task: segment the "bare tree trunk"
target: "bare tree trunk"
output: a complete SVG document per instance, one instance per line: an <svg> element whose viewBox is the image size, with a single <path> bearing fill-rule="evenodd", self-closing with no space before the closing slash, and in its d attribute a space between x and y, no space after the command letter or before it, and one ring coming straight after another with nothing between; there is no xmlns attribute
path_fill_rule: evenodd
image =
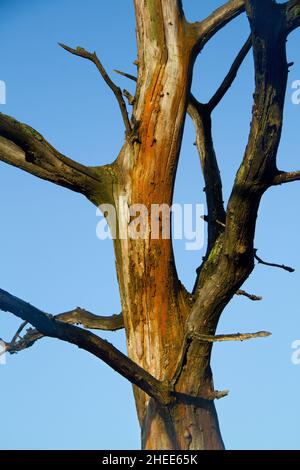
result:
<svg viewBox="0 0 300 470"><path fill-rule="evenodd" d="M300 173L278 171L276 159L280 140L288 69L286 57L286 41L288 34L300 25L300 9L298 0L291 0L283 5L270 0L230 0L200 23L187 23L180 0L135 0L138 54L138 77L132 117L130 121L121 90L113 83L96 55L81 48L74 49L63 45L66 50L93 62L117 99L126 129L125 142L114 164L97 168L85 167L60 154L36 131L5 115L0 115L0 159L37 176L82 193L95 204L113 203L118 214L115 244L116 264L122 304L122 314L107 319L79 309L52 317L0 289L0 308L13 313L36 328L20 338L21 327L7 348L12 353L30 346L45 334L77 345L103 360L133 384L144 449L224 449L213 399L224 397L226 392L215 392L210 364L213 342L267 336L267 332L239 335L216 335L217 325L222 312L253 270L255 249L253 245L258 208L264 192L271 186L300 179ZM163 206L171 208L174 186L187 108L196 126L196 139L204 176L208 213L208 249L198 274L193 292L189 293L179 281L174 260L170 226L163 232L162 222L170 221L170 213L165 213ZM249 140L226 210L223 205L221 177L213 144L211 114L233 82L239 67L252 45L255 68L255 87L253 113ZM242 48L224 81L208 104L200 104L190 93L194 61L201 49L218 30L246 8L252 35ZM73 325L113 330L125 327L129 358L94 334ZM140 236L133 238L129 232L132 224L139 226ZM148 224L145 228L139 216L145 216L146 207ZM258 300L257 296L246 295L253 300Z"/></svg>
<svg viewBox="0 0 300 470"><path fill-rule="evenodd" d="M142 446L144 449L185 450L224 450L224 446L221 435L216 410L213 402L199 399L193 399L189 397L182 397L177 405L170 408L166 407L162 408L151 399L147 409L146 415L142 427Z"/></svg>
<svg viewBox="0 0 300 470"><path fill-rule="evenodd" d="M150 217L152 204L163 204L172 205L173 190L190 89L195 39L188 28L179 3L173 0L135 1L137 23L138 57L139 69L134 117L136 135L134 140L126 143L117 161L121 181L114 190L116 207L121 203L128 207L136 204L143 204L148 208ZM118 278L120 285L129 357L160 380L171 381L175 372L184 337L185 323L193 301L178 279L173 256L172 243L170 239L161 240L161 226L159 239L155 240L150 232L145 240L117 240L116 245ZM219 431L214 405L196 399L191 403L188 399L165 410L139 389L135 388L136 405L142 430L144 448L155 449L223 448ZM128 220L119 220L120 233L126 227ZM120 213L127 217L124 205ZM199 373L199 384L203 379Z"/></svg>

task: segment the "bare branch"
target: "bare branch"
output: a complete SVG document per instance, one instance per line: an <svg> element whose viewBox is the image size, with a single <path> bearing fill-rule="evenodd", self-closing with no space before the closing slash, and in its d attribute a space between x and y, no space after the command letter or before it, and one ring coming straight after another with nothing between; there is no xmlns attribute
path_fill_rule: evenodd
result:
<svg viewBox="0 0 300 470"><path fill-rule="evenodd" d="M220 86L216 92L207 104L207 110L211 113L220 102L227 92L232 85L236 77L240 67L252 46L252 41L250 34L245 43L237 55L228 73L224 79ZM118 74L136 82L137 78L130 74L123 72L119 70L113 70ZM195 99L192 95L190 100L191 106L195 105Z"/></svg>
<svg viewBox="0 0 300 470"><path fill-rule="evenodd" d="M271 335L271 333L265 331L261 331L256 333L241 333L225 335L210 335L198 333L194 331L191 331L186 333L183 343L181 353L180 351L178 363L173 377L171 383L173 390L175 390L175 386L181 374L185 364L189 349L193 345L192 342L195 341L206 343L210 343L230 341L243 341L263 337L267 337ZM226 391L224 396L228 395L228 391ZM219 397L222 398L222 396Z"/></svg>
<svg viewBox="0 0 300 470"><path fill-rule="evenodd" d="M207 250L200 267L197 270L197 275L193 289L193 293L197 292L198 287L201 283L201 277L202 269L216 241L224 231L224 228L226 216L223 199L222 181L214 145L212 134L212 127L211 114L206 105L199 103L191 94L188 108L188 112L195 126L196 138L196 144L200 160L203 175L205 183L205 191L208 213L208 215L203 218L208 224Z"/></svg>
<svg viewBox="0 0 300 470"><path fill-rule="evenodd" d="M232 85L236 77L240 67L251 48L252 44L252 39L250 35L240 51L234 61L228 73L220 86L216 92L210 100L207 106L211 113L213 111L223 98L229 89Z"/></svg>
<svg viewBox="0 0 300 470"><path fill-rule="evenodd" d="M255 71L255 88L251 127L248 142L242 163L237 173L232 192L228 203L225 235L224 250L228 256L240 257L241 274L247 258L249 262L249 272L253 269L253 242L257 217L257 213L263 193L271 186L276 170L276 162L279 144L282 130L283 114L288 74L286 52L286 41L282 31L284 20L279 4L271 0L262 1L258 0L246 0L245 4L253 39L253 52ZM241 281L248 277L249 273L241 276Z"/></svg>
<svg viewBox="0 0 300 470"><path fill-rule="evenodd" d="M280 172L275 176L272 184L275 186L291 182L300 181L300 171L294 171L290 172Z"/></svg>
<svg viewBox="0 0 300 470"><path fill-rule="evenodd" d="M196 27L198 27L199 35L199 42L201 47L221 29L225 26L232 20L238 16L244 11L245 11L244 0L230 0L222 6L216 10L204 20L194 25Z"/></svg>
<svg viewBox="0 0 300 470"><path fill-rule="evenodd" d="M7 115L0 113L0 161L4 162L19 168L35 176L83 194L89 198L96 192L105 191L105 178L109 178L109 172L105 173L105 167L100 167L96 169L91 168L78 163L63 155L47 142L42 135L28 125L21 123Z"/></svg>
<svg viewBox="0 0 300 470"><path fill-rule="evenodd" d="M288 266L282 265L275 263L271 263L263 261L257 254L257 250L255 248L254 252L254 256L255 258L258 262L258 264L266 265L267 266L279 268L291 273L292 273L296 270L295 269Z"/></svg>
<svg viewBox="0 0 300 470"><path fill-rule="evenodd" d="M202 393L196 397L195 398L204 400L209 401L218 400L223 398L229 395L229 390L218 391L216 390L212 390ZM185 394L183 394L174 390L174 395L178 400L178 402L184 402L184 401L188 396L189 400L192 397L190 397Z"/></svg>
<svg viewBox="0 0 300 470"><path fill-rule="evenodd" d="M0 309L12 313L18 317L30 323L44 335L62 340L76 345L80 348L89 352L102 360L121 375L137 386L150 396L157 400L164 405L168 404L171 400L169 389L167 385L159 381L150 374L135 363L112 345L89 331L85 330L73 325L62 322L12 295L0 288Z"/></svg>
<svg viewBox="0 0 300 470"><path fill-rule="evenodd" d="M244 296L253 301L261 301L262 299L262 297L261 296L257 296L252 294L250 294L243 290L238 290L236 293L237 296Z"/></svg>
<svg viewBox="0 0 300 470"><path fill-rule="evenodd" d="M260 331L256 333L241 333L225 335L208 335L197 333L190 333L194 340L195 339L199 341L208 342L214 342L237 341L243 341L252 339L256 338L265 337L271 336L271 333L266 331Z"/></svg>
<svg viewBox="0 0 300 470"><path fill-rule="evenodd" d="M124 324L123 317L122 313L109 316L102 316L96 315L84 309L78 307L71 311L59 314L55 318L66 323L77 325L81 324L84 328L91 329L95 329L105 331L116 331L124 328Z"/></svg>
<svg viewBox="0 0 300 470"><path fill-rule="evenodd" d="M91 53L85 50L84 48L78 47L74 49L61 43L58 43L61 47L72 54L89 60L95 64L101 75L106 83L113 92L117 100L120 109L127 134L131 134L131 125L129 119L125 102L123 98L122 92L120 88L112 81L99 59L96 52Z"/></svg>
<svg viewBox="0 0 300 470"><path fill-rule="evenodd" d="M286 92L288 70L286 55L286 39L283 33L284 21L280 5L271 0L245 0L249 22L253 39L253 53L255 69L255 92L250 135L242 163L237 173L232 191L228 202L225 231L216 239L210 255L204 262L195 294L195 301L187 320L187 330L201 334L214 335L221 315L225 307L253 270L254 265L253 252L253 245L258 211L262 196L271 183L276 170L276 159L282 128L283 111ZM189 344L186 340L178 362L178 382L186 379L186 370L197 372L197 368L209 364L212 343L198 343L192 338ZM204 360L203 348L206 355Z"/></svg>
<svg viewBox="0 0 300 470"><path fill-rule="evenodd" d="M15 354L19 352L27 349L35 344L39 340L45 337L44 335L37 330L32 328L28 328L25 335L23 337L19 336L19 338L14 337L10 342L6 342L1 337L1 341L5 344L5 350L1 353ZM23 324L27 323L29 322L24 322Z"/></svg>
<svg viewBox="0 0 300 470"><path fill-rule="evenodd" d="M206 219L208 226L208 244L207 253L209 252L215 241L224 228L223 225L225 221L225 213L223 201L222 182L212 137L212 128L211 115L207 106L200 103L191 95L188 108L188 112L195 126L197 151L199 155L205 183L205 190L208 212Z"/></svg>
<svg viewBox="0 0 300 470"><path fill-rule="evenodd" d="M69 324L80 325L85 328L106 331L116 331L124 328L123 315L121 314L109 316L98 316L78 307L74 310L53 316L55 319ZM30 347L38 340L44 337L44 335L35 329L30 328L22 338L19 335L20 331L18 331L10 343L6 343L6 351L13 354ZM22 325L22 330L27 323L27 322Z"/></svg>
<svg viewBox="0 0 300 470"><path fill-rule="evenodd" d="M290 0L284 4L286 14L287 30L287 34L289 34L293 31L300 26L300 0Z"/></svg>
<svg viewBox="0 0 300 470"><path fill-rule="evenodd" d="M242 63L251 47L252 41L250 36L238 54L227 75L221 85L208 104L199 103L193 95L191 95L188 108L188 112L194 124L196 132L196 144L200 158L203 173L205 182L205 189L208 211L208 216L204 216L204 220L208 223L208 241L207 252L202 264L197 271L198 275L195 284L194 289L194 293L200 282L200 276L202 267L210 252L214 244L226 226L225 222L226 216L224 208L222 186L222 182L212 137L212 124L211 113L219 103L229 89L233 82Z"/></svg>
<svg viewBox="0 0 300 470"><path fill-rule="evenodd" d="M133 75L123 72L119 70L115 69L114 72L131 80L137 82L137 77L136 77Z"/></svg>

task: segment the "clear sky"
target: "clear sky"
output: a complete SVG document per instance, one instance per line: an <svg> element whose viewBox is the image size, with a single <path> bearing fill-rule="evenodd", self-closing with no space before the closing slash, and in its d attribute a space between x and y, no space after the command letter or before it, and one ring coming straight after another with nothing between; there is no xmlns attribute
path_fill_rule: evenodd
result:
<svg viewBox="0 0 300 470"><path fill-rule="evenodd" d="M50 0L1 0L0 7L0 78L7 84L7 105L0 105L0 110L36 128L60 151L85 164L98 165L113 161L122 145L123 128L114 98L91 64L70 55L57 46L57 42L96 50L109 72L116 68L135 74L133 62L136 58L135 29L132 0ZM230 389L230 395L216 404L226 447L230 449L299 449L299 402L300 368L292 363L291 342L300 338L299 315L300 252L299 247L300 226L299 209L300 183L295 183L268 191L260 208L255 245L264 259L295 266L295 274L258 265L244 288L264 298L262 302L254 303L237 296L226 309L219 325L219 333L248 332L268 329L274 336L249 342L219 344L214 347L213 364L216 390ZM120 306L111 241L99 241L96 236L96 209L81 196L0 163L0 201L1 219L0 242L0 287L51 313L58 313L79 306L100 314L119 313ZM6 366L0 366L0 449L139 449L139 432L130 385L97 359L71 345L47 338L28 350L8 358ZM249 54L233 87L214 114L214 135L227 198L247 141L251 113L253 86L252 58ZM216 36L202 53L195 68L193 91L200 100L207 100L219 84L248 33L247 19L241 16ZM296 61L290 72L286 104L284 132L279 154L281 169L300 169L299 146L300 106L292 105L292 82L300 78L299 31L289 38L289 61ZM203 183L196 151L192 124L187 121L176 186L175 201L189 203L204 202ZM186 252L182 242L175 242L176 260L181 280L190 288L204 252ZM191 20L202 19L223 1L184 0L186 16ZM20 323L11 315L0 311L0 337L10 338ZM102 335L124 350L124 332ZM132 84L122 77L114 76L121 86L132 90Z"/></svg>

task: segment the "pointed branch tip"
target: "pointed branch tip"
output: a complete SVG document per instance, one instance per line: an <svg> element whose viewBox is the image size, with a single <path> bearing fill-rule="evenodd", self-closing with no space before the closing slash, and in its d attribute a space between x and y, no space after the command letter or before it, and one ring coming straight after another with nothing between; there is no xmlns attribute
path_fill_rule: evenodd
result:
<svg viewBox="0 0 300 470"><path fill-rule="evenodd" d="M118 74L131 80L137 82L137 77L135 77L135 76L121 71L116 69L113 70L113 71Z"/></svg>
<svg viewBox="0 0 300 470"><path fill-rule="evenodd" d="M281 264L267 262L261 259L257 254L257 249L255 249L254 252L254 257L258 262L258 264L261 264L266 266L273 267L277 268L282 269L290 273L296 272L295 271L295 269L291 267L284 265L285 264L279 265Z"/></svg>

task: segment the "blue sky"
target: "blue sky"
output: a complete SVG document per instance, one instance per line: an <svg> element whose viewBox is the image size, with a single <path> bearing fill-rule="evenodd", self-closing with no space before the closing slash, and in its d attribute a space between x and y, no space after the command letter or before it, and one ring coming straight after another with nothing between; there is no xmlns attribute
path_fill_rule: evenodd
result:
<svg viewBox="0 0 300 470"><path fill-rule="evenodd" d="M91 64L68 54L57 46L57 41L97 51L108 71L118 68L134 74L136 54L133 6L131 0L97 1L59 0L2 0L0 6L1 27L0 31L1 79L7 84L7 104L0 106L1 111L35 127L60 151L85 164L98 165L113 161L122 145L123 127L114 98ZM264 259L295 266L294 274L258 265L244 288L263 297L263 302L253 303L237 296L226 309L219 324L219 333L266 330L273 332L273 337L242 343L216 344L212 358L216 389L230 389L230 396L217 403L224 441L228 449L299 449L299 404L300 366L293 365L291 343L300 338L299 313L300 252L298 243L300 232L299 206L300 184L295 183L271 190L265 195L260 209L255 245ZM96 209L80 195L37 179L0 162L0 201L1 219L0 242L0 287L51 313L57 313L80 306L100 314L119 313L120 305L111 242L96 239ZM139 449L139 432L130 385L97 359L70 345L51 339L45 339L29 350L8 358L6 366L0 366L1 437L0 449ZM216 147L224 180L224 193L227 198L247 141L251 113L253 86L252 58L249 54L234 85L213 116ZM240 17L219 33L204 50L195 67L193 91L200 100L207 100L216 89L248 33L247 19ZM290 72L286 104L284 132L279 154L279 164L282 169L299 169L298 140L300 121L300 106L292 105L292 81L300 79L299 36L297 31L288 40L289 61L296 61ZM194 142L193 128L187 120L174 201L189 203L204 202L203 183ZM187 253L182 242L175 242L177 268L182 280L188 287L192 286L196 269L205 251ZM184 0L186 16L191 20L202 19L223 1ZM0 337L9 338L16 330L18 322L12 315L0 311ZM124 351L124 332L103 335ZM132 90L132 84L117 75L115 79L121 86Z"/></svg>

